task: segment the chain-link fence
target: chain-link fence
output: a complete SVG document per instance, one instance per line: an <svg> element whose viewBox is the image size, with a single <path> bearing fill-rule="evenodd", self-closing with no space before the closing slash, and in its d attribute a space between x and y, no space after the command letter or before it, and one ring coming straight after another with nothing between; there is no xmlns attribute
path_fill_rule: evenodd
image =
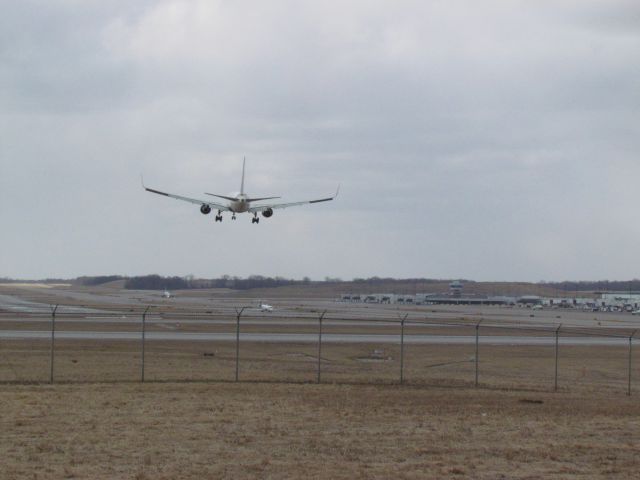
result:
<svg viewBox="0 0 640 480"><path fill-rule="evenodd" d="M395 317L339 318L325 312L311 314L263 315L250 314L242 307L228 313L190 312L157 312L150 308L140 311L86 313L53 307L51 312L0 313L0 382L18 382L229 381L349 383L373 383L541 390L610 390L632 394L634 375L640 367L640 362L633 354L635 331L627 328L581 327L557 325L527 325L485 320L449 320L418 318L417 314L404 314Z"/></svg>

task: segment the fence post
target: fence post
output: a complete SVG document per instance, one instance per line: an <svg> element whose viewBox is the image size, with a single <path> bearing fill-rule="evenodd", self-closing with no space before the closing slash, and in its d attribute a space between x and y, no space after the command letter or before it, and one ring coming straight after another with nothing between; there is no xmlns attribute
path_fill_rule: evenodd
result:
<svg viewBox="0 0 640 480"><path fill-rule="evenodd" d="M56 313L59 305L57 305L52 309L51 320L51 333L50 356L50 383L54 383L54 367L55 345L55 325Z"/></svg>
<svg viewBox="0 0 640 480"><path fill-rule="evenodd" d="M629 340L628 363L628 388L627 395L631 397L631 390L632 368L632 341L637 331L638 330L634 330L630 336L628 340Z"/></svg>
<svg viewBox="0 0 640 480"><path fill-rule="evenodd" d="M146 315L151 306L148 306L143 313L142 318L142 325L141 348L141 382L144 383L145 379L145 348L146 326Z"/></svg>
<svg viewBox="0 0 640 480"><path fill-rule="evenodd" d="M402 385L404 382L404 330L405 322L409 314L405 314L401 319L401 327L400 350L400 384Z"/></svg>
<svg viewBox="0 0 640 480"><path fill-rule="evenodd" d="M476 329L475 348L475 387L478 387L479 369L479 330L482 320L481 320L476 324L475 329Z"/></svg>
<svg viewBox="0 0 640 480"><path fill-rule="evenodd" d="M321 380L321 360L322 338L322 331L323 319L326 313L325 309L319 317L319 321L318 344L317 367L317 383L319 384Z"/></svg>
<svg viewBox="0 0 640 480"><path fill-rule="evenodd" d="M555 360L554 383L554 392L557 392L558 386L558 369L559 347L559 333L562 326L562 324L560 324L555 331Z"/></svg>
<svg viewBox="0 0 640 480"><path fill-rule="evenodd" d="M240 328L240 319L242 314L246 307L242 307L239 311L236 307L235 310L237 315L236 318L236 341L235 376L235 382L238 382L239 378L239 350Z"/></svg>

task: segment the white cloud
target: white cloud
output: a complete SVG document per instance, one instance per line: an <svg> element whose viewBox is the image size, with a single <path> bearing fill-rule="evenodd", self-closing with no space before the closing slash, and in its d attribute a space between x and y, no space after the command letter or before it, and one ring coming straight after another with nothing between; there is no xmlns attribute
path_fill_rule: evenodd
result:
<svg viewBox="0 0 640 480"><path fill-rule="evenodd" d="M640 169L638 62L640 39L635 2L471 2L467 1L241 2L186 1L21 3L6 7L0 20L0 129L0 221L13 227L0 240L5 275L33 277L108 273L243 274L351 277L373 275L459 277L485 279L618 278L638 276L630 259L638 233L632 220L639 197L635 185ZM242 155L248 156L248 189L258 194L286 194L291 200L330 193L341 180L344 192L336 203L280 212L256 228L244 218L215 225L191 206L141 192L137 176L143 171L149 184L188 195L236 190Z"/></svg>

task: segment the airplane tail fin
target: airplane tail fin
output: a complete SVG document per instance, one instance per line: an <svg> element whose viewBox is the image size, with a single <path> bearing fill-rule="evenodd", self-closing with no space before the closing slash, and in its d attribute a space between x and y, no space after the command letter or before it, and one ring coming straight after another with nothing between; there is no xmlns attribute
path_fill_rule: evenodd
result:
<svg viewBox="0 0 640 480"><path fill-rule="evenodd" d="M243 157L242 177L241 180L240 194L244 194L244 187L245 173L245 169L246 157Z"/></svg>

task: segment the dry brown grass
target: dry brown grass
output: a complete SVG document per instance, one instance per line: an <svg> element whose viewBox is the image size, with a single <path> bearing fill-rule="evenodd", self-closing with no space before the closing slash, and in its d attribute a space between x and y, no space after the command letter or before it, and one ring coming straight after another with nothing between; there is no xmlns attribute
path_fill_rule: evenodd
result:
<svg viewBox="0 0 640 480"><path fill-rule="evenodd" d="M621 395L582 395L444 388L350 385L302 385L250 383L145 383L49 385L5 385L0 388L0 400L3 407L0 453L3 459L1 478L122 478L151 479L188 478L477 478L637 478L640 422L638 400Z"/></svg>
<svg viewBox="0 0 640 480"><path fill-rule="evenodd" d="M135 382L141 379L141 341L67 340L57 339L54 377L56 382ZM153 381L233 381L235 377L235 342L177 341L147 341L145 351L145 380ZM479 383L483 388L516 389L532 391L551 391L554 386L554 348L550 346L490 346L481 344L479 352ZM558 384L560 391L590 394L597 391L623 396L627 390L628 368L628 351L626 347L584 346L560 346ZM400 377L400 349L398 344L326 344L322 346L321 379L327 383L376 384L397 384ZM239 379L244 381L315 383L317 376L317 345L311 343L289 344L240 341ZM415 386L473 387L475 378L475 345L420 345L406 344L405 348L404 381ZM50 345L48 340L11 340L0 343L0 382L21 383L49 381L50 369ZM632 356L633 394L640 392L640 354Z"/></svg>
<svg viewBox="0 0 640 480"><path fill-rule="evenodd" d="M547 346L480 346L480 389L474 389L474 345L405 345L405 386L399 386L399 345L382 344L323 344L321 365L323 385L316 385L317 345L241 342L239 379L244 383L235 384L235 345L231 342L147 341L145 379L150 383L140 384L140 341L56 340L55 385L27 385L14 382L46 382L49 377L49 341L2 341L0 345L0 403L2 408L0 444L0 478L130 478L139 479L200 478L483 478L637 478L640 450L640 406L637 387L632 397L626 397L627 355L626 347L560 347L559 392L553 394L554 348ZM640 355L633 356L633 373L640 387ZM212 326L210 330L233 331L234 325ZM61 321L60 330L76 328ZM343 330L328 326L326 332Z"/></svg>
<svg viewBox="0 0 640 480"><path fill-rule="evenodd" d="M637 398L624 395L626 384L626 350L608 347L562 347L560 361L560 394L549 393L553 385L553 349L549 347L480 347L480 389L472 388L474 376L473 346L406 346L405 377L410 386L395 386L399 375L398 346L325 344L322 357L322 385L259 382L314 382L316 377L316 345L242 343L240 354L240 384L234 384L235 351L233 342L148 342L146 352L146 380L156 382L140 384L140 342L57 341L56 382L115 382L0 386L0 403L3 407L0 454L4 460L0 478L297 478L303 476L318 478L636 478L640 408ZM6 382L47 381L49 370L48 342L4 341L0 353L0 379ZM374 349L382 350L382 359L370 358Z"/></svg>
<svg viewBox="0 0 640 480"><path fill-rule="evenodd" d="M55 385L25 383L49 380L49 342L45 341L0 341L0 428L0 478L128 478L141 479L186 478L483 478L637 478L640 450L640 387L627 397L627 349L623 347L560 347L559 392L553 394L554 347L480 345L480 389L474 389L474 345L405 345L405 386L399 386L399 345L382 344L324 344L322 351L322 385L316 385L316 344L240 343L240 383L234 383L235 345L230 342L147 341L145 377L148 383L140 384L140 341L56 340ZM243 331L315 331L315 327L243 326ZM180 331L234 331L234 325L182 326ZM82 324L82 329L139 330L140 324L124 325ZM362 328L326 326L325 333L363 333ZM5 323L3 329L47 328L47 324ZM640 386L640 354L633 357L634 382ZM369 333L398 333L397 327L377 327ZM439 329L438 333L469 334L473 331ZM59 330L80 328L61 320ZM149 325L150 331L177 327ZM417 327L407 327L407 333L421 333Z"/></svg>

